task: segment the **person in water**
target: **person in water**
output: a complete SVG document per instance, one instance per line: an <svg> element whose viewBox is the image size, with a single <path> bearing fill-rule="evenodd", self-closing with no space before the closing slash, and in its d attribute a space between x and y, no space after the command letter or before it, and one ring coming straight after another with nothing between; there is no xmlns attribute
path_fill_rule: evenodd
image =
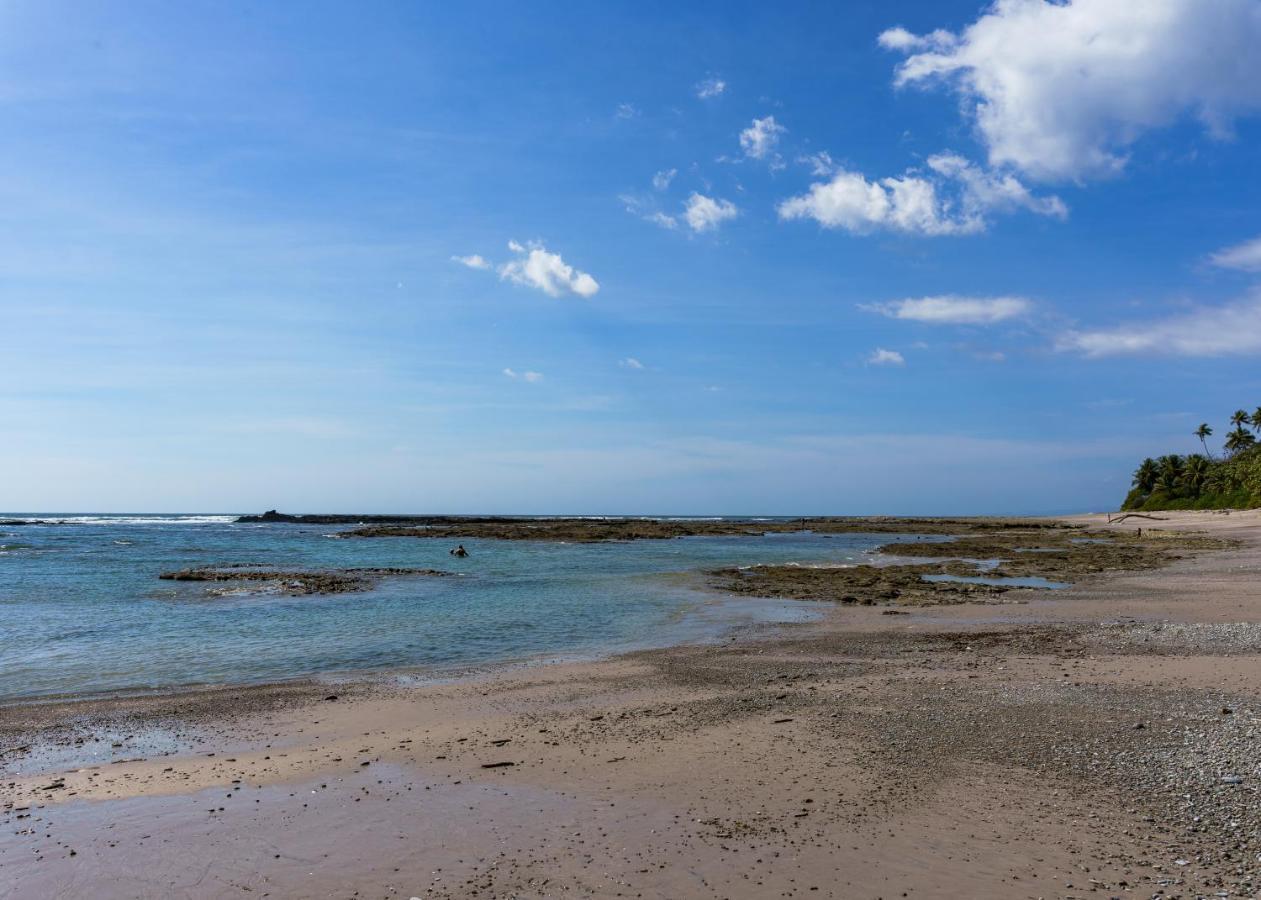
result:
<svg viewBox="0 0 1261 900"><path fill-rule="evenodd" d="M466 557L469 555L466 549L461 544L449 551L450 554L457 557Z"/></svg>

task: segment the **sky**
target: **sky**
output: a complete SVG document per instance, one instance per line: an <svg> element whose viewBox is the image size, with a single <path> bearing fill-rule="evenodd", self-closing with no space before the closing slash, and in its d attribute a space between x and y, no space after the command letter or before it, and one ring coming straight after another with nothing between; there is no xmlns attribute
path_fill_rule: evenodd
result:
<svg viewBox="0 0 1261 900"><path fill-rule="evenodd" d="M1048 513L1116 508L1142 456L1198 450L1192 431L1205 420L1224 436L1231 411L1261 405L1261 61L1261 0L1032 0L839 3L131 3L7 0L0 20L0 509L35 511L287 511L651 514L879 514Z"/></svg>

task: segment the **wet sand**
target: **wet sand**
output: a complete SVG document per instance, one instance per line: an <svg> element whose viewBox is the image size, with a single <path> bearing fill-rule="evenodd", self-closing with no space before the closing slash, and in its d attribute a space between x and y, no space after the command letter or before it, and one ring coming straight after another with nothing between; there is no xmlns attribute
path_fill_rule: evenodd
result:
<svg viewBox="0 0 1261 900"><path fill-rule="evenodd" d="M1168 522L1128 521L1115 530L1195 530L1243 542L1236 550L1196 552L1155 571L1085 575L1067 591L1005 591L1003 603L916 607L830 605L822 622L748 632L723 643L637 653L603 662L516 669L449 684L298 685L0 709L0 898L19 897L880 897L1254 896L1261 864L1261 741L1261 513L1172 514ZM1106 530L1101 516L1080 521Z"/></svg>

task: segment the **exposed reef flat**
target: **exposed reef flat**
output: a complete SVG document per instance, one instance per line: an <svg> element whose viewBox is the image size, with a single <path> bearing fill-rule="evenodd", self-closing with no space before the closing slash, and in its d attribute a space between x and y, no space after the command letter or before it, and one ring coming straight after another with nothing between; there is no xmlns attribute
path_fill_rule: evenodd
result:
<svg viewBox="0 0 1261 900"><path fill-rule="evenodd" d="M161 573L158 578L165 580L191 582L261 583L269 592L293 596L337 594L369 590L385 577L406 576L444 577L452 574L438 570L419 568L350 568L331 570L279 570L237 564L233 565L201 567Z"/></svg>
<svg viewBox="0 0 1261 900"><path fill-rule="evenodd" d="M1034 523L991 518L944 519L881 517L808 517L788 519L572 518L511 518L455 520L448 518L420 524L373 524L343 532L338 536L346 538L408 537L417 538L532 540L584 543L676 538L694 536L748 536L806 531L827 534L863 533L950 534L981 534L1018 527L1026 531L1072 531L1070 527L1056 522Z"/></svg>
<svg viewBox="0 0 1261 900"><path fill-rule="evenodd" d="M1028 523L1014 523L1007 527L964 535L948 541L890 543L878 548L881 553L899 557L932 558L938 562L840 567L805 567L797 565L763 565L744 568L725 568L709 572L709 584L720 590L747 595L867 605L888 604L915 606L975 602L1002 602L1004 593L1017 588L1039 587L1026 583L989 583L1010 579L1044 579L1050 582L1064 582L1081 575L1162 567L1182 558L1188 551L1223 550L1236 545L1233 541L1183 532L1146 530L1141 537L1135 532L1089 532L1061 529L1028 528ZM988 579L984 583L949 580L934 581L925 577Z"/></svg>

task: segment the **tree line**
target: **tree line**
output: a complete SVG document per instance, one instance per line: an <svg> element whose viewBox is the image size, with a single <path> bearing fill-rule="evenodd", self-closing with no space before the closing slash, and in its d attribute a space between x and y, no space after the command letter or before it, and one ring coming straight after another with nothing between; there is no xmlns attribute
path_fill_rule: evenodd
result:
<svg viewBox="0 0 1261 900"><path fill-rule="evenodd" d="M1261 405L1250 414L1240 408L1230 416L1231 429L1227 433L1219 455L1209 449L1208 440L1215 432L1208 423L1203 423L1192 433L1200 442L1204 452L1187 455L1170 454L1143 460L1133 474L1132 487L1121 508L1129 510L1250 508L1261 506L1261 446L1257 443L1261 431Z"/></svg>

